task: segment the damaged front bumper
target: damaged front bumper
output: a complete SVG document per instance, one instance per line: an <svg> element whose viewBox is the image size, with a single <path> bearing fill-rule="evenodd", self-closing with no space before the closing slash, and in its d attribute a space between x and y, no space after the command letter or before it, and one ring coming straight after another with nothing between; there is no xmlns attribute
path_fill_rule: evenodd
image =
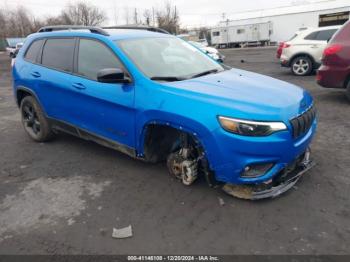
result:
<svg viewBox="0 0 350 262"><path fill-rule="evenodd" d="M226 184L222 189L228 194L238 198L250 200L257 200L269 198L274 198L284 193L290 189L298 182L302 175L315 166L314 162L310 160L310 152L308 149L302 156L298 158L291 164L281 171L279 173L276 177L262 184L256 185L240 185Z"/></svg>

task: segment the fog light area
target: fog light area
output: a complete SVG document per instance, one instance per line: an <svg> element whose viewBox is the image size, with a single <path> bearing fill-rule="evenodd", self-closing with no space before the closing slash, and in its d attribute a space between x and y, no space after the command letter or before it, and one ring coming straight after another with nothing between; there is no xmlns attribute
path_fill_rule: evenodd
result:
<svg viewBox="0 0 350 262"><path fill-rule="evenodd" d="M242 174L241 173L241 177L248 178L254 178L265 175L273 166L275 164L271 163L266 163L262 164L255 164L246 166Z"/></svg>

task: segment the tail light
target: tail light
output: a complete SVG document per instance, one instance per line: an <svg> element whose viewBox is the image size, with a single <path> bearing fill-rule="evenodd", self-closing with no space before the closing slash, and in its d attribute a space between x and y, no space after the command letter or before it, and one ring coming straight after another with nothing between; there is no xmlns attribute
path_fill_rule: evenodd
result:
<svg viewBox="0 0 350 262"><path fill-rule="evenodd" d="M286 44L285 42L281 42L279 45L277 52L277 58L280 58L284 48L286 48L290 47L290 44Z"/></svg>
<svg viewBox="0 0 350 262"><path fill-rule="evenodd" d="M318 72L320 71L317 71L316 80L316 81L320 82L322 79L322 75Z"/></svg>
<svg viewBox="0 0 350 262"><path fill-rule="evenodd" d="M336 45L332 45L328 47L324 50L324 54L323 52L324 57L336 54L336 52L337 54L340 50L341 52L342 46L337 44Z"/></svg>
<svg viewBox="0 0 350 262"><path fill-rule="evenodd" d="M337 59L338 61L336 54L340 52L343 48L343 46L338 44L333 44L335 45L331 45L326 48L323 53L323 57L322 60L323 64L327 65L337 63Z"/></svg>

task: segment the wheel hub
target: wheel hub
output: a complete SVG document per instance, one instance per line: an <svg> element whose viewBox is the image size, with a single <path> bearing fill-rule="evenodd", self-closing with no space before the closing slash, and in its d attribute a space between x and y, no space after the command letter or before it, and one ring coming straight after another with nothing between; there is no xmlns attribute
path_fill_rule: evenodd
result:
<svg viewBox="0 0 350 262"><path fill-rule="evenodd" d="M168 156L167 163L168 168L170 173L173 175L185 185L191 185L197 179L198 171L198 163L197 159L189 159L189 155L187 151L187 149L181 149L180 151L173 153L172 153Z"/></svg>
<svg viewBox="0 0 350 262"><path fill-rule="evenodd" d="M293 71L297 74L301 75L306 73L307 72L309 68L309 64L306 60L302 59L300 59L294 63L293 67Z"/></svg>

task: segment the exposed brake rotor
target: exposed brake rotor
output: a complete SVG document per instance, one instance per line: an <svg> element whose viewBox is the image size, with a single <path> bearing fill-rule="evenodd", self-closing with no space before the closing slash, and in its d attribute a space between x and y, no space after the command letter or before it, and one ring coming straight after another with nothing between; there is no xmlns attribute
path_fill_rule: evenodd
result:
<svg viewBox="0 0 350 262"><path fill-rule="evenodd" d="M170 174L173 175L185 185L189 186L190 185L197 179L198 173L198 160L196 159L191 159L190 155L190 149L184 148L183 148L178 151L170 154L167 159L167 164Z"/></svg>

